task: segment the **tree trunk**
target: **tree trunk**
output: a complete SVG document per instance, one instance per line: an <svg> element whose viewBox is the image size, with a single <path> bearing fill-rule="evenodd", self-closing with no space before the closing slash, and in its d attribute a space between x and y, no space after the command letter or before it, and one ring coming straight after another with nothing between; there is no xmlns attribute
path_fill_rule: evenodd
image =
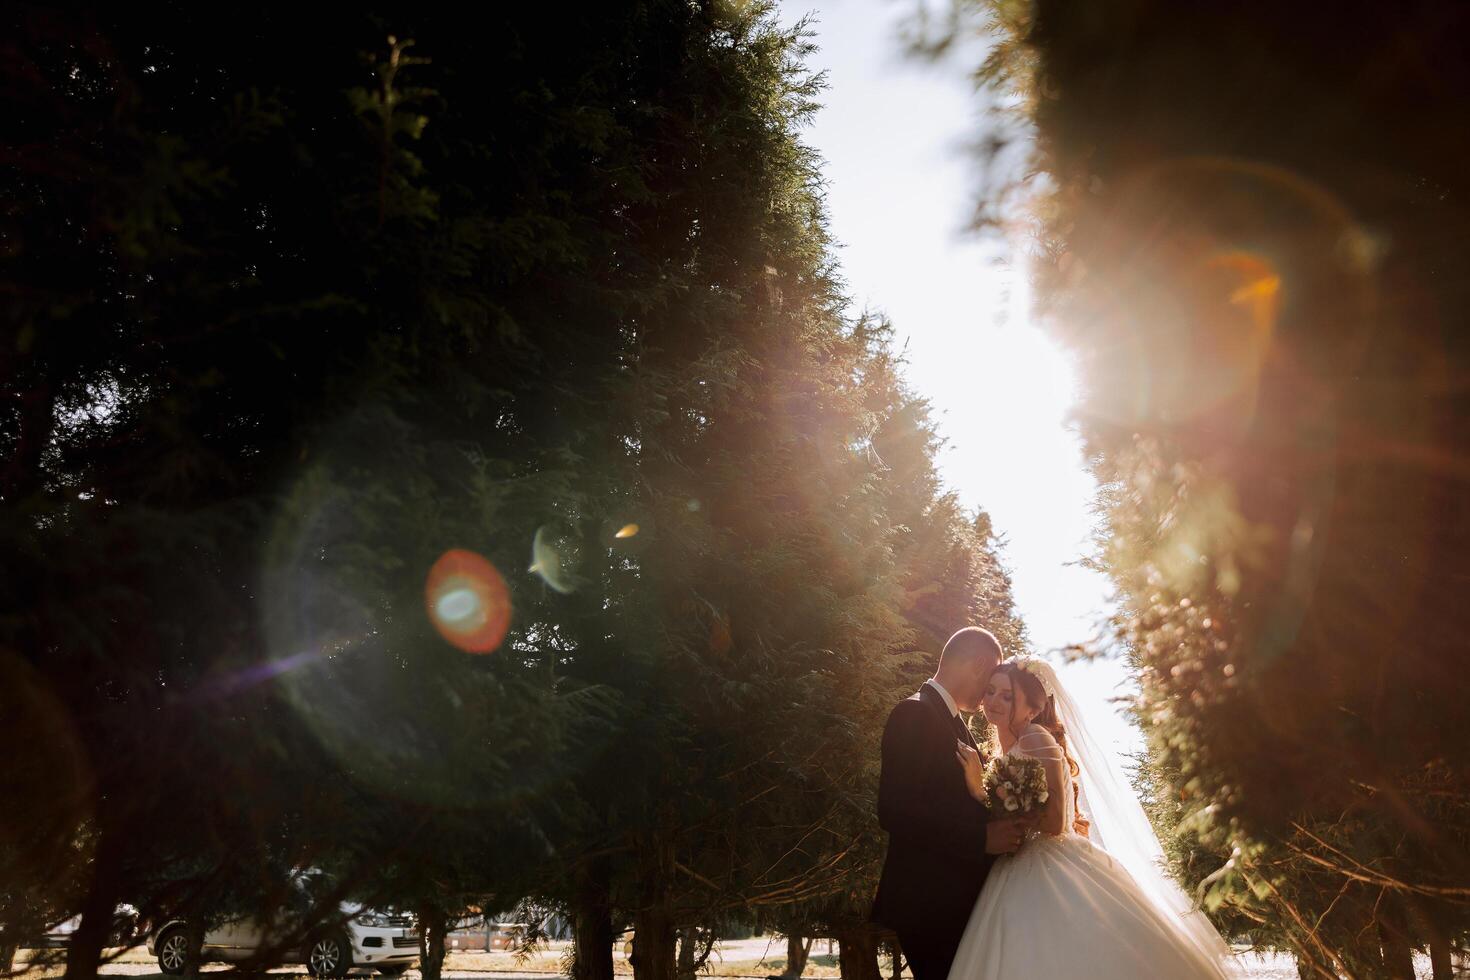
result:
<svg viewBox="0 0 1470 980"><path fill-rule="evenodd" d="M786 951L785 968L781 974L768 976L766 980L799 980L806 967L814 941L814 937L808 937L803 941L801 933L793 926L786 934Z"/></svg>
<svg viewBox="0 0 1470 980"><path fill-rule="evenodd" d="M203 940L207 929L207 917L197 913L188 917L185 924L186 946L186 957L183 976L187 978L194 978L198 976L201 964Z"/></svg>
<svg viewBox="0 0 1470 980"><path fill-rule="evenodd" d="M1436 940L1429 943L1429 951L1432 973L1432 980L1451 980L1453 973L1450 944L1442 940Z"/></svg>
<svg viewBox="0 0 1470 980"><path fill-rule="evenodd" d="M1451 980L1453 973L1451 956L1452 944L1449 937L1452 933L1454 919L1448 908L1436 902L1415 901L1411 909L1415 932L1428 948L1432 980Z"/></svg>
<svg viewBox="0 0 1470 980"><path fill-rule="evenodd" d="M113 925L113 920L121 889L117 877L116 843L112 840L116 833L104 827L99 838L93 865L93 875L82 909L81 921L71 937L66 958L65 980L91 980L98 975L102 950Z"/></svg>
<svg viewBox="0 0 1470 980"><path fill-rule="evenodd" d="M0 974L9 975L13 970L15 956L18 948L15 940L8 937L0 941Z"/></svg>
<svg viewBox="0 0 1470 980"><path fill-rule="evenodd" d="M423 980L440 980L446 953L447 914L444 909L431 903L423 903L419 910L420 946L420 974Z"/></svg>
<svg viewBox="0 0 1470 980"><path fill-rule="evenodd" d="M676 950L677 936L676 925L669 899L670 888L675 862L672 846L667 839L655 835L640 842L639 899L640 908L634 915L631 963L636 980L677 980ZM675 826L675 820L671 813L663 811L658 820L659 826Z"/></svg>
<svg viewBox="0 0 1470 980"><path fill-rule="evenodd" d="M865 923L852 923L841 926L836 937L839 943L839 963L842 980L882 980L877 959L877 941L873 930Z"/></svg>
<svg viewBox="0 0 1470 980"><path fill-rule="evenodd" d="M677 972L678 980L694 980L697 971L695 949L699 936L698 930L692 929L688 929L680 931L678 943Z"/></svg>
<svg viewBox="0 0 1470 980"><path fill-rule="evenodd" d="M572 912L573 950L572 980L614 980L613 944L615 940L613 928L609 878L610 870L606 861L596 861L580 879Z"/></svg>
<svg viewBox="0 0 1470 980"><path fill-rule="evenodd" d="M1378 929L1384 964L1384 976L1396 980L1415 980L1412 960L1412 949L1408 936L1403 928L1401 918L1390 908L1386 906L1379 912Z"/></svg>
<svg viewBox="0 0 1470 980"><path fill-rule="evenodd" d="M634 931L631 962L636 980L677 980L676 955L676 932L672 918L665 908L653 907L634 914Z"/></svg>
<svg viewBox="0 0 1470 980"><path fill-rule="evenodd" d="M803 940L802 934L793 931L787 935L787 964L783 976L798 980L803 974L807 964L814 941L814 937L807 937Z"/></svg>

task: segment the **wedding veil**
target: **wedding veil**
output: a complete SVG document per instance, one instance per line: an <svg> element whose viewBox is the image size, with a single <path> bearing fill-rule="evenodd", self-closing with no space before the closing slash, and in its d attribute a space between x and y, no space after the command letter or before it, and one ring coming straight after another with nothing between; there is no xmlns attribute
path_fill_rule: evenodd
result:
<svg viewBox="0 0 1470 980"><path fill-rule="evenodd" d="M1037 660L1027 665L1054 697L1059 720L1065 727L1067 748L1080 769L1082 808L1091 822L1092 840L1126 869L1153 904L1177 920L1181 931L1206 955L1217 958L1229 957L1230 951L1218 931L1164 870L1164 852L1135 792L1123 776L1120 768L1091 735L1079 707L1068 695L1051 664Z"/></svg>

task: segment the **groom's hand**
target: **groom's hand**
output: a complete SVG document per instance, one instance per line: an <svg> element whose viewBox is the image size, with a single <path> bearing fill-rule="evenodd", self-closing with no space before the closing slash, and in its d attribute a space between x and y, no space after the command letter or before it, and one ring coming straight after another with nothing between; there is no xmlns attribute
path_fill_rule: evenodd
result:
<svg viewBox="0 0 1470 980"><path fill-rule="evenodd" d="M1000 854L1011 853L1018 849L1031 822L1023 818L1010 819L988 822L986 829L986 845L985 850L987 854Z"/></svg>

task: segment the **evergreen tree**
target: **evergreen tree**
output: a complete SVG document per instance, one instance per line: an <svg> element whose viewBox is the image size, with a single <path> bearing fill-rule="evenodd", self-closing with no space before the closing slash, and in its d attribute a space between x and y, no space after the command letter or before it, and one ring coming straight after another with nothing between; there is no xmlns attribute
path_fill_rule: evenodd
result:
<svg viewBox="0 0 1470 980"><path fill-rule="evenodd" d="M479 488L502 478L462 436L484 432L496 375L462 370L474 345L489 346L475 368L514 371L494 350L525 351L506 330L477 329L496 302L455 263L487 241L471 221L446 231L408 144L423 125L409 99L429 99L362 61L358 50L383 50L386 33L371 15L347 22L261 12L204 22L185 9L155 9L118 18L22 10L19 85L8 90L27 155L13 156L7 194L16 247L5 443L6 646L34 665L32 702L60 701L53 724L72 727L85 767L78 786L51 798L81 801L49 827L77 856L79 893L59 877L54 917L84 913L68 962L71 975L90 975L117 902L125 899L195 916L238 903L216 887L232 862L257 879L273 855L311 863L306 841L331 842L345 815L311 807L324 782L358 775L370 788L427 795L445 784L445 756L475 744L467 781L514 766L527 741L557 725L545 682L525 681L526 665L466 680L463 655L448 663L422 614L424 573L445 543L463 545L504 500ZM458 699L482 709L473 726L419 727ZM416 722L409 738L387 726L396 708ZM414 425L429 411L444 417L426 440ZM405 67L404 45L391 44L383 66ZM529 538L499 544L518 566ZM389 480L373 463L400 465Z"/></svg>
<svg viewBox="0 0 1470 980"><path fill-rule="evenodd" d="M1454 45L1467 26L1462 6L1428 0L1394 8L1260 4L958 4L1004 38L983 72L1034 124L1037 163L1053 183L1033 195L1041 225L1038 271L1048 323L1082 357L1084 392L1079 415L1108 521L1098 560L1119 587L1118 638L1138 664L1155 799L1200 839L1201 852L1229 858L1206 878L1187 866L1184 877L1207 884L1210 904L1254 922L1253 937L1290 946L1313 975L1411 976L1410 947L1429 948L1439 978L1470 923L1465 834L1470 807L1463 670L1466 497L1461 488L1468 406L1461 386L1446 381L1464 373L1467 299L1456 244L1465 219L1463 133L1448 122L1462 115L1470 79Z"/></svg>
<svg viewBox="0 0 1470 980"><path fill-rule="evenodd" d="M508 909L524 901L572 913L579 977L608 980L613 936L631 923L638 975L659 980L690 972L731 918L799 911L841 937L852 969L876 969L864 918L882 853L872 807L882 719L950 629L978 616L1017 646L1024 640L992 535L938 488L926 409L902 384L885 323L847 317L824 223L818 162L797 136L821 83L803 68L807 34L777 27L771 6L646 2L574 11L533 7L451 18L436 10L292 11L20 11L6 104L19 135L5 165L10 264L0 523L11 561L0 594L6 706L47 744L7 787L45 808L3 818L5 942L81 911L68 973L94 974L115 903L139 901L153 918L184 914L195 937L228 915L263 914L288 929L278 947L340 926L342 898L413 909L426 929L425 972L439 969L444 929L468 908ZM436 631L429 572L453 548L476 552L504 581L505 633L493 653L465 653ZM293 868L327 871L329 885L288 923L279 916Z"/></svg>

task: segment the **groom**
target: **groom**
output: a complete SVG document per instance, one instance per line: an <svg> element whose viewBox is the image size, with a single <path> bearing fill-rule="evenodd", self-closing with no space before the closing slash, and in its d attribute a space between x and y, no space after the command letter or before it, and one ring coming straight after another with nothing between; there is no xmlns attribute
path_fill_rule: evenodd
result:
<svg viewBox="0 0 1470 980"><path fill-rule="evenodd" d="M974 626L957 631L945 644L936 673L915 695L897 705L889 716L882 742L882 765L877 808L880 826L889 833L889 847L872 914L873 920L895 931L916 980L945 980L994 856L1016 850L1026 827L1021 820L990 820L986 809L970 796L956 753L956 740L976 745L960 712L976 712L993 671L1003 658L1000 644L990 632Z"/></svg>

